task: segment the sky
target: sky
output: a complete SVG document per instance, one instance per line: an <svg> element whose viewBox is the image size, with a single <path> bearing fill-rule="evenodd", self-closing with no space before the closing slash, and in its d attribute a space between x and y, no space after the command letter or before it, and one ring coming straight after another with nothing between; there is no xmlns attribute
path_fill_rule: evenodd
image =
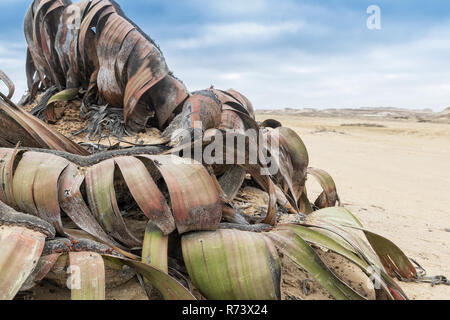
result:
<svg viewBox="0 0 450 320"><path fill-rule="evenodd" d="M169 67L192 91L213 86L220 89L234 88L248 97L258 109L281 108L328 108L389 107L442 110L450 106L450 1L436 0L383 0L377 1L353 0L128 0L117 0L124 12L160 45ZM0 0L0 68L12 78L16 85L15 101L26 91L25 63L26 43L23 34L23 19L31 0ZM366 9L373 4L380 7L381 30L367 28L368 13Z"/></svg>

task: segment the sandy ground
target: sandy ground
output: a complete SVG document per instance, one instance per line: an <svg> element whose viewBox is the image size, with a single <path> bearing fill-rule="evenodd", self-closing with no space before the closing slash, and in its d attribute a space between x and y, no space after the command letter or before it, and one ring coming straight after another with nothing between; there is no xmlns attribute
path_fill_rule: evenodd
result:
<svg viewBox="0 0 450 320"><path fill-rule="evenodd" d="M392 240L409 256L413 258L425 268L429 275L444 275L450 278L450 124L422 123L415 121L369 120L352 117L332 118L303 117L299 115L288 115L278 112L274 114L258 115L258 121L273 118L280 120L284 126L291 127L299 133L308 148L311 166L327 170L335 178L342 201L362 222L368 228ZM401 283L410 299L450 299L450 286L439 286L432 288L430 284ZM383 126L373 128L341 125L367 123ZM318 192L318 186L311 182L310 190Z"/></svg>

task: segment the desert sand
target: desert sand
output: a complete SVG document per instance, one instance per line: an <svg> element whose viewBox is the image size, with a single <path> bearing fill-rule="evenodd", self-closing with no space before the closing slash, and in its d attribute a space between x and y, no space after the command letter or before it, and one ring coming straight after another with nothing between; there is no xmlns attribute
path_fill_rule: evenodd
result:
<svg viewBox="0 0 450 320"><path fill-rule="evenodd" d="M260 111L257 117L259 121L271 118L279 119L284 126L293 128L301 137L309 150L310 166L327 170L335 179L341 199L346 207L356 215L366 227L388 238L398 245L408 256L414 259L426 269L429 275L442 275L450 277L450 123L443 117L416 115L410 117L396 114L382 114L378 112L368 115L350 111L305 113L287 110L285 111ZM450 299L450 286L441 285L433 287L429 284L399 283L411 299ZM311 178L309 192L318 194L319 188ZM439 121L428 122L432 118Z"/></svg>

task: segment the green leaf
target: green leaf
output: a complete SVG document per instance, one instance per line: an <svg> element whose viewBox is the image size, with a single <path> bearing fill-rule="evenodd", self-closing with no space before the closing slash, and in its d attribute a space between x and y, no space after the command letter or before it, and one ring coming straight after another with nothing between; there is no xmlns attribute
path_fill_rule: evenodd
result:
<svg viewBox="0 0 450 320"><path fill-rule="evenodd" d="M179 282L163 271L150 265L141 262L128 259L124 258L120 258L113 256L107 255L103 255L103 258L106 260L116 264L127 265L133 268L151 282L151 283L163 296L165 300L196 300L194 296L183 286Z"/></svg>
<svg viewBox="0 0 450 320"><path fill-rule="evenodd" d="M307 227L299 225L281 225L276 229L285 230L291 230L304 240L312 244L315 244L324 247L337 253L343 256L356 264L365 270L369 267L368 263L364 261L353 252L334 239L325 234L315 230L310 227Z"/></svg>
<svg viewBox="0 0 450 320"><path fill-rule="evenodd" d="M70 266L70 272L71 274L69 278L72 295L72 300L105 300L105 266L101 254L90 252L69 252Z"/></svg>
<svg viewBox="0 0 450 320"><path fill-rule="evenodd" d="M271 300L280 299L280 287L281 267L278 255L272 243L260 234L233 230L218 230L214 232L193 233L183 236L182 241L183 256L190 277L194 284L206 298L213 300Z"/></svg>
<svg viewBox="0 0 450 320"><path fill-rule="evenodd" d="M376 272L376 269L364 259L362 259L351 250L347 248L348 244L344 241L344 246L342 241L337 240L328 234L324 233L324 230L314 230L312 226L288 225L282 225L277 228L280 229L287 229L292 231L309 243L321 246L334 252L346 258L360 267L363 272L378 284L380 284L382 290L386 293L389 298L393 299L391 292L391 288L393 285L393 280L388 277L381 269L380 274ZM395 284L394 287L398 287Z"/></svg>
<svg viewBox="0 0 450 320"><path fill-rule="evenodd" d="M45 119L50 122L56 122L57 120L55 113L54 106L55 102L63 102L70 101L76 98L78 94L78 88L70 88L65 90L64 90L52 96L49 100L44 111Z"/></svg>
<svg viewBox="0 0 450 320"><path fill-rule="evenodd" d="M287 256L302 268L311 274L323 287L329 291L331 295L338 300L364 300L364 298L362 297L341 280L326 266L317 254L304 240L292 231L288 230L281 230L279 231L267 233L267 235L275 244L280 251Z"/></svg>
<svg viewBox="0 0 450 320"><path fill-rule="evenodd" d="M375 272L374 278L379 280L379 275L383 281L378 282L383 285L385 283L389 289L388 297L398 300L409 300L403 291L387 273L383 265L376 254L372 249L356 232L352 232L352 230L341 228L324 221L320 221L318 226L311 226L309 227L320 228L321 232L325 232L335 239L341 239L352 246L361 258L375 268L371 271Z"/></svg>
<svg viewBox="0 0 450 320"><path fill-rule="evenodd" d="M142 256L142 262L164 271L166 273L168 273L168 236L165 236L160 229L151 222L149 222L146 229L143 243Z"/></svg>
<svg viewBox="0 0 450 320"><path fill-rule="evenodd" d="M339 239L342 239L351 246L359 256L364 258L369 264L373 264L379 268L383 269L382 264L378 257L367 242L357 230L350 226L347 228L337 223L332 223L326 220L320 219L316 213L319 213L323 210L318 210L308 217L308 225L319 228L328 232L331 237L340 243L344 246L346 245ZM334 208L338 209L337 207Z"/></svg>
<svg viewBox="0 0 450 320"><path fill-rule="evenodd" d="M363 228L363 226L359 220L347 209L342 207L333 207L329 208L326 208L316 211L307 218L310 220L315 221L316 218L326 221L330 223L339 225L344 226Z"/></svg>
<svg viewBox="0 0 450 320"><path fill-rule="evenodd" d="M71 88L64 90L52 96L49 100L47 104L47 106L49 106L54 103L57 102L70 101L76 98L78 94L79 89L77 88Z"/></svg>
<svg viewBox="0 0 450 320"><path fill-rule="evenodd" d="M374 259L373 254L365 242L352 232L353 241L358 243L361 251L371 258L372 262L375 263L382 264L388 273L392 276L397 276L404 279L417 279L417 272L409 259L396 245L389 240L364 228L355 216L349 211L343 208L334 207L317 211L312 214L313 218L320 220L361 231L363 232L379 259Z"/></svg>

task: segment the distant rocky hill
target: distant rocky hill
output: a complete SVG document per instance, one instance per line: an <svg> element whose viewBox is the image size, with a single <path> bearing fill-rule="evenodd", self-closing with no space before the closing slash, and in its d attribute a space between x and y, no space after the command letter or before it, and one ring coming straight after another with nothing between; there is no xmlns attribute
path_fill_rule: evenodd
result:
<svg viewBox="0 0 450 320"><path fill-rule="evenodd" d="M450 115L450 108L446 108L445 110L438 114L443 115Z"/></svg>
<svg viewBox="0 0 450 320"><path fill-rule="evenodd" d="M450 123L450 107L441 112L433 112L431 109L415 110L396 108L367 108L353 109L349 108L337 109L329 109L321 110L310 108L299 109L289 108L283 109L263 109L257 110L257 113L261 115L275 114L294 115L308 117L340 117L344 118L353 117L371 119L380 119L380 118L392 120L405 120L423 122Z"/></svg>

